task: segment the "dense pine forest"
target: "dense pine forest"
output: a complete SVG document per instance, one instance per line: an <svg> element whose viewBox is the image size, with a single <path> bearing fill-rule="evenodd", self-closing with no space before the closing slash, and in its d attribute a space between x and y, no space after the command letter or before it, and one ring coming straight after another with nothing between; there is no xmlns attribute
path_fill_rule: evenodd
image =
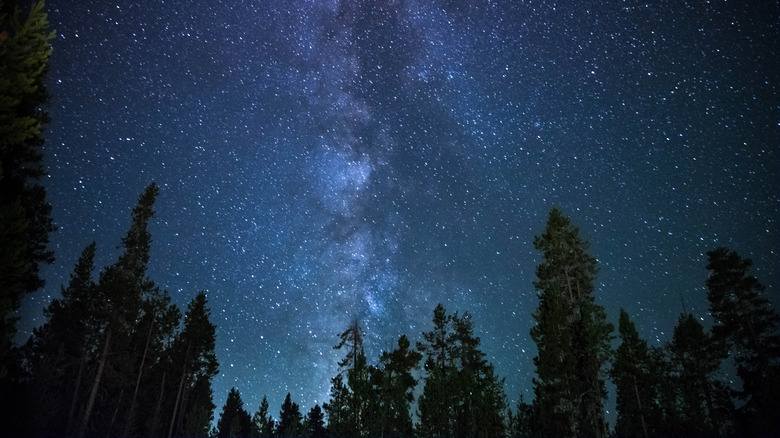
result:
<svg viewBox="0 0 780 438"><path fill-rule="evenodd" d="M42 288L41 265L55 262L48 238L55 230L44 186L42 126L48 121L44 80L53 36L41 2L24 11L6 2L0 8L0 314L0 407L3 436L47 436L384 437L709 436L780 436L776 415L780 400L780 320L760 281L750 274L751 261L724 247L708 251L706 287L712 326L706 329L699 314L681 313L670 343L656 348L640 337L628 313L621 311L615 327L595 293L598 263L587 241L562 210L551 209L545 228L532 243L542 258L532 283L539 301L534 313L520 316L536 321L530 334L536 344L534 398L509 407L502 377L497 374L475 331L476 322L468 311L434 307L427 330L393 339L393 350L366 358L365 334L359 320L333 335L340 373L331 378L329 401L304 413L289 393L280 408L271 407L265 397L258 408L243 405L240 387L231 390L223 407L214 406L212 380L219 368L215 345L215 327L205 293L195 293L185 310L174 305L168 292L147 275L152 237L149 230L159 189L153 182L141 192L120 245L122 254L109 266L95 267L96 242L86 243L67 283L45 309L45 321L22 346L14 344L17 320L14 315L24 295ZM617 423L608 424L605 414L608 380L616 387ZM722 376L736 373L736 386Z"/></svg>

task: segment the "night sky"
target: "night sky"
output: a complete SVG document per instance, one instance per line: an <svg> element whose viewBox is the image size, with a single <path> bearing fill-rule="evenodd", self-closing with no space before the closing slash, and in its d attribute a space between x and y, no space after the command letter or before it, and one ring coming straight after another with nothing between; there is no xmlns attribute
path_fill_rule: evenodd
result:
<svg viewBox="0 0 780 438"><path fill-rule="evenodd" d="M206 290L217 332L216 349L221 371L213 381L218 415L230 387L237 386L251 414L267 394L274 416L288 391L305 412L328 399L330 380L337 372L337 336L356 318L367 330L367 355L371 364L404 333L415 343L430 328L433 309L440 301L448 311L471 311L483 350L506 381L508 400L532 399L535 346L528 333L538 301L532 283L541 257L531 242L543 230L550 208L559 207L579 228L600 265L595 296L615 325L621 305L635 319L641 335L657 346L667 342L683 306L710 325L706 299L706 251L724 245L755 261L753 272L777 302L780 243L780 149L778 117L778 3L771 1L617 1L601 2L493 0L80 1L48 0L49 18L57 32L47 83L52 97L44 158L51 176L45 180L58 231L51 236L57 262L43 270L48 286L27 298L20 312L20 341L43 322L42 309L66 282L83 247L96 239L98 268L115 262L136 199L152 180L162 188L157 202L149 276L183 309L199 290Z"/></svg>

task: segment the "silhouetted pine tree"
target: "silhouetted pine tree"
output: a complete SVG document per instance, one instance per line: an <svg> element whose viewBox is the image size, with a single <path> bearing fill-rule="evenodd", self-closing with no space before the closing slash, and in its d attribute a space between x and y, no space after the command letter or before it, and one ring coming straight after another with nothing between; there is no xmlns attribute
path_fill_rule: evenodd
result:
<svg viewBox="0 0 780 438"><path fill-rule="evenodd" d="M291 401L291 395L288 393L282 405L278 425L277 423L276 436L283 438L298 438L303 436L307 428L303 423L303 419L298 405Z"/></svg>
<svg viewBox="0 0 780 438"><path fill-rule="evenodd" d="M341 341L333 348L338 349L346 348L346 357L337 364L342 368L346 370L348 391L343 395L347 396L345 413L346 417L341 423L345 428L346 436L363 436L367 431L369 420L366 416L369 408L372 404L371 398L374 396L369 379L369 370L363 347L363 332L356 320L347 330L339 335Z"/></svg>
<svg viewBox="0 0 780 438"><path fill-rule="evenodd" d="M141 306L142 315L135 327L132 342L134 346L134 352L131 356L134 382L127 404L123 406L124 420L122 435L126 436L146 433L147 427L146 420L152 418L154 414L154 408L159 392L160 375L163 365L163 359L176 334L181 318L181 311L171 302L171 298L166 291L155 288L145 296Z"/></svg>
<svg viewBox="0 0 780 438"><path fill-rule="evenodd" d="M422 358L422 354L410 348L410 342L406 336L402 335L397 342L398 347L391 352L383 352L380 358L380 363L378 367L372 369L372 384L376 395L374 399L376 405L372 412L373 419L370 423L369 436L413 436L413 427L410 410L410 405L414 398L413 391L417 383L412 374L413 370L418 368L418 364Z"/></svg>
<svg viewBox="0 0 780 438"><path fill-rule="evenodd" d="M533 315L536 325L531 328L530 334L537 346L538 354L533 360L536 370L536 376L533 380L534 393L532 431L535 436L575 436L577 432L574 399L574 381L576 358L571 352L572 334L568 324L570 308L564 296L556 291L548 292L539 293L539 306Z"/></svg>
<svg viewBox="0 0 780 438"><path fill-rule="evenodd" d="M311 409L306 418L307 432L305 436L309 438L325 438L327 435L324 419L324 413L318 404L314 404L316 405Z"/></svg>
<svg viewBox="0 0 780 438"><path fill-rule="evenodd" d="M531 424L533 416L533 408L531 404L525 402L524 397L521 395L513 414L512 409L508 409L507 416L507 427L506 436L509 438L528 438L532 436Z"/></svg>
<svg viewBox="0 0 780 438"><path fill-rule="evenodd" d="M68 286L62 288L62 297L52 301L44 311L45 323L40 327L34 329L31 337L23 348L29 383L26 391L30 399L30 404L26 410L30 416L22 419L30 428L27 432L44 435L71 434L76 423L76 418L85 399L87 390L86 383L96 356L94 347L99 341L103 321L94 307L105 301L98 295L98 290L92 279L96 246L94 242L84 249L72 273Z"/></svg>
<svg viewBox="0 0 780 438"><path fill-rule="evenodd" d="M595 275L597 271L596 260L587 253L589 244L579 236L579 230L556 208L549 213L545 232L534 239L534 247L543 253L543 262L537 266L535 286L539 294L540 306L534 316L538 325L532 329L532 336L537 342L539 353L536 360L538 377L535 386L539 431L542 435L572 435L602 437L606 434L603 404L606 397L604 366L610 354L610 337L613 327L607 321L603 307L595 303L593 295ZM555 312L549 319L543 312ZM573 356L569 358L560 357L560 353ZM557 369L549 367L559 365Z"/></svg>
<svg viewBox="0 0 780 438"><path fill-rule="evenodd" d="M184 320L184 327L174 341L171 351L170 362L174 379L176 392L167 394L169 400L174 400L168 423L168 436L178 436L184 431L191 435L207 435L213 414L214 405L212 399L211 380L218 371L218 364L215 353L215 325L209 321L210 311L207 306L207 300L204 292L200 292L189 304ZM209 413L207 419L204 413Z"/></svg>
<svg viewBox="0 0 780 438"><path fill-rule="evenodd" d="M454 436L454 426L455 406L457 401L455 389L454 343L452 332L452 316L448 315L442 305L438 303L433 313L433 331L421 333L425 342L417 342L417 350L425 353L426 358L425 365L426 377L422 393L418 401L418 412L419 422L417 426L417 434L421 436L436 437Z"/></svg>
<svg viewBox="0 0 780 438"><path fill-rule="evenodd" d="M269 414L269 404L266 396L264 396L259 407L257 412L252 416L252 435L259 438L272 438L274 430L271 417Z"/></svg>
<svg viewBox="0 0 780 438"><path fill-rule="evenodd" d="M217 423L217 438L247 437L251 435L251 420L249 414L243 407L243 403L238 389L234 387L229 392L228 396Z"/></svg>
<svg viewBox="0 0 780 438"><path fill-rule="evenodd" d="M776 417L777 406L780 406L780 394L777 389L780 385L780 335L778 331L780 320L769 299L764 294L764 286L748 272L753 262L725 248L718 248L708 252L708 270L712 271L706 282L711 313L714 320L712 334L715 342L724 351L731 350L743 388L737 395L744 403L739 410L739 431L758 436L780 435L780 424Z"/></svg>
<svg viewBox="0 0 780 438"><path fill-rule="evenodd" d="M668 382L675 388L677 413L670 410L666 422L675 427L671 432L687 436L723 436L728 434L733 407L723 403L728 401L725 388L714 377L720 366L720 360L715 354L710 336L705 332L703 327L692 314L680 315L678 323L674 329L673 339L668 348L671 367Z"/></svg>
<svg viewBox="0 0 780 438"><path fill-rule="evenodd" d="M328 403L323 404L323 408L326 413L328 418L327 429L329 435L336 438L349 436L351 430L348 413L348 405L351 395L348 387L344 384L341 372L337 376L331 379L331 397Z"/></svg>
<svg viewBox="0 0 780 438"><path fill-rule="evenodd" d="M123 252L116 263L102 271L97 286L101 300L95 307L95 319L100 322L97 365L77 432L80 437L88 433L110 434L120 404L126 394L124 386L132 379L126 374L130 339L140 312L143 295L153 289L154 285L146 276L146 269L149 259L151 237L147 229L149 221L154 214L153 205L158 192L157 186L153 183L147 187L133 210L130 228L122 240ZM98 400L100 394L97 413L98 420L92 423L92 414ZM119 372L106 375L106 369Z"/></svg>
<svg viewBox="0 0 780 438"><path fill-rule="evenodd" d="M662 418L659 406L660 402L659 387L662 383L661 370L648 346L646 341L640 338L633 323L626 312L621 307L619 321L619 333L621 344L617 349L610 375L616 387L617 395L616 407L618 416L615 428L615 432L622 437L646 437L659 435Z"/></svg>
<svg viewBox="0 0 780 438"><path fill-rule="evenodd" d="M417 428L418 434L425 436L501 436L505 433L504 423L506 406L502 380L495 375L493 366L487 362L479 348L480 340L473 335L473 324L469 314L448 316L442 306L438 305L434 311L434 331L423 333L424 343L418 343L418 349L427 353L426 368L428 375L418 405L420 421Z"/></svg>
<svg viewBox="0 0 780 438"><path fill-rule="evenodd" d="M43 167L42 147L44 143L41 130L49 118L45 108L49 98L43 83L51 52L51 42L55 34L50 28L43 1L32 3L25 19L20 6L29 2L10 1L0 4L0 249L0 343L0 386L8 376L8 366L12 358L12 341L16 332L14 311L18 309L24 294L38 289L45 284L39 273L41 263L51 264L54 260L53 253L48 248L49 234L55 230L51 216L51 206L46 200L46 190L38 181L47 174Z"/></svg>

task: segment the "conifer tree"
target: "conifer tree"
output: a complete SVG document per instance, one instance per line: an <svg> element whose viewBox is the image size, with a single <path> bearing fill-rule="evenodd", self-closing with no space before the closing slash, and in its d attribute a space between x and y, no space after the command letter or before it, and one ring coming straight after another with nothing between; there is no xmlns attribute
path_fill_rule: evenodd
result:
<svg viewBox="0 0 780 438"><path fill-rule="evenodd" d="M397 342L398 347L391 352L383 352L380 358L380 367L373 368L372 379L373 386L376 393L376 406L374 410L371 433L372 436L413 436L413 427L410 410L410 405L414 398L413 391L417 383L411 372L418 367L422 354L410 348L410 342L406 336L402 335Z"/></svg>
<svg viewBox="0 0 780 438"><path fill-rule="evenodd" d="M43 287L44 282L39 273L40 265L54 262L53 252L48 249L49 234L55 230L51 216L51 206L46 200L46 190L39 181L44 175L42 148L43 144L42 125L49 121L45 107L49 97L43 84L51 52L51 42L55 34L50 29L43 2L33 2L25 19L20 6L21 2L0 2L0 249L0 352L0 385L7 376L11 359L12 340L16 332L14 312L20 305L23 295Z"/></svg>
<svg viewBox="0 0 780 438"><path fill-rule="evenodd" d="M351 395L348 387L344 384L342 372L331 379L331 397L328 403L323 404L323 408L327 415L328 419L327 430L329 435L335 437L342 437L349 436L350 424L348 417L348 405Z"/></svg>
<svg viewBox="0 0 780 438"><path fill-rule="evenodd" d="M737 373L742 381L743 389L737 395L743 402L739 410L739 430L752 434L768 436L780 434L780 427L775 416L776 409L780 402L780 396L776 388L780 387L780 319L771 302L764 294L764 286L749 272L752 262L725 248L718 248L707 253L708 259L707 269L712 271L706 282L711 313L714 320L712 332L715 343L724 351L731 351L737 366Z"/></svg>
<svg viewBox="0 0 780 438"><path fill-rule="evenodd" d="M325 438L327 435L324 419L324 413L318 404L315 404L307 416L307 432L306 436L309 438Z"/></svg>
<svg viewBox="0 0 780 438"><path fill-rule="evenodd" d="M659 376L660 369L654 361L654 357L648 347L647 342L639 337L634 324L625 310L621 308L619 322L619 333L621 344L617 349L613 365L610 373L617 392L617 399L616 406L618 415L615 430L620 437L646 437L659 435L661 423L661 415L658 408L660 402L659 387L662 383Z"/></svg>
<svg viewBox="0 0 780 438"><path fill-rule="evenodd" d="M537 324L530 333L537 343L539 354L535 360L537 367L537 379L534 383L536 396L535 404L542 435L582 435L600 437L606 434L603 404L606 397L604 367L610 353L610 338L613 327L607 321L603 307L595 303L593 294L595 277L597 270L596 260L588 252L589 244L580 237L578 229L556 208L550 212L544 233L534 239L534 247L543 253L543 262L537 266L535 286L540 297L540 306L534 316Z"/></svg>
<svg viewBox="0 0 780 438"><path fill-rule="evenodd" d="M95 310L95 317L101 325L100 353L89 393L78 430L78 436L84 436L88 431L91 417L108 362L110 368L122 368L125 350L120 348L127 343L139 314L143 294L153 288L153 284L146 276L146 268L148 263L151 238L147 228L150 220L154 214L153 205L158 192L157 186L153 183L147 187L133 210L130 228L122 241L124 250L117 262L101 272L97 288L102 299ZM122 398L110 389L102 395L112 398ZM105 409L114 403L106 402L99 405ZM118 354L109 355L112 349L118 349ZM110 430L101 430L97 433L110 433ZM119 384L125 381L120 379Z"/></svg>
<svg viewBox="0 0 780 438"><path fill-rule="evenodd" d="M457 437L480 436L502 436L505 431L504 425L505 399L502 380L495 375L493 366L486 361L479 347L480 339L473 335L473 325L470 314L448 316L440 303L434 311L434 331L423 333L424 343L418 343L418 349L427 353L426 365L427 377L418 405L419 422L416 433L425 436L453 436Z"/></svg>
<svg viewBox="0 0 780 438"><path fill-rule="evenodd" d="M85 248L77 262L67 287L62 287L62 297L52 301L44 311L45 323L40 327L34 329L32 335L23 349L29 375L29 386L26 393L34 398L28 412L36 414L34 418L23 419L32 427L31 433L49 434L72 433L76 420L77 408L83 404L89 364L93 361L95 354L93 347L99 341L101 324L93 307L102 301L92 279L96 246L94 242Z"/></svg>
<svg viewBox="0 0 780 438"><path fill-rule="evenodd" d="M282 405L280 413L279 422L276 427L276 436L283 438L298 438L302 436L305 430L302 419L299 406L295 403L291 401L291 395L288 393Z"/></svg>
<svg viewBox="0 0 780 438"><path fill-rule="evenodd" d="M210 314L205 293L201 291L189 304L184 320L184 328L174 341L171 351L170 361L173 365L173 375L177 377L176 381L175 394L169 394L174 401L168 424L168 437L177 435L185 428L185 423L190 424L189 429L199 429L205 436L208 432L212 416L204 419L203 412L213 412L214 407L211 394L211 380L218 371L218 364L215 353L215 325L209 321ZM193 424L192 416L199 419L201 423Z"/></svg>
<svg viewBox="0 0 780 438"><path fill-rule="evenodd" d="M676 412L671 411L667 422L674 426L674 432L689 436L724 436L729 434L729 421L733 407L724 403L726 391L724 387L715 380L715 373L719 369L720 361L716 356L710 336L705 332L703 327L691 313L681 316L674 330L672 342L668 346L671 368L670 378L676 393Z"/></svg>
<svg viewBox="0 0 780 438"><path fill-rule="evenodd" d="M167 352L167 348L172 341L181 319L181 311L171 302L171 298L167 291L155 288L146 295L141 306L142 314L136 325L131 342L134 346L129 365L132 370L135 383L127 404L123 409L125 415L122 435L127 436L141 432L146 426L143 419L151 417L149 407L154 405L155 398L158 394L156 377L161 368L163 357Z"/></svg>
<svg viewBox="0 0 780 438"><path fill-rule="evenodd" d="M525 402L524 398L521 394L514 413L509 408L507 414L507 431L506 436L509 438L528 438L532 436L531 430L531 426L533 415L533 408L531 404Z"/></svg>
<svg viewBox="0 0 780 438"><path fill-rule="evenodd" d="M274 432L272 424L272 420L269 414L269 404L266 396L264 396L259 407L257 412L252 416L252 435L261 438L271 438Z"/></svg>
<svg viewBox="0 0 780 438"><path fill-rule="evenodd" d="M455 406L457 402L457 395L454 391L456 369L454 365L454 341L452 331L452 316L448 314L442 305L438 303L433 313L433 331L422 333L424 342L417 342L417 350L425 353L426 359L424 368L427 374L422 393L418 401L418 412L419 422L417 428L417 435L435 437L454 436L454 426Z"/></svg>
<svg viewBox="0 0 780 438"><path fill-rule="evenodd" d="M229 391L228 396L217 423L217 438L246 437L251 434L251 420L248 413L244 409L242 400L238 389L234 387Z"/></svg>
<svg viewBox="0 0 780 438"><path fill-rule="evenodd" d="M534 419L532 426L535 435L550 436L573 436L577 434L574 398L575 389L573 385L576 363L576 357L571 353L572 333L568 326L569 307L564 296L556 291L549 293L539 293L539 306L533 315L536 325L531 328L530 334L537 346L538 353L533 362L536 368L536 376L533 380L535 398L533 402Z"/></svg>
<svg viewBox="0 0 780 438"><path fill-rule="evenodd" d="M356 320L339 336L341 340L333 349L346 349L346 357L337 364L346 371L348 388L346 404L346 417L342 423L346 427L347 435L352 436L362 436L368 424L366 416L368 408L371 404L372 390L369 378L369 370L363 347L363 331Z"/></svg>

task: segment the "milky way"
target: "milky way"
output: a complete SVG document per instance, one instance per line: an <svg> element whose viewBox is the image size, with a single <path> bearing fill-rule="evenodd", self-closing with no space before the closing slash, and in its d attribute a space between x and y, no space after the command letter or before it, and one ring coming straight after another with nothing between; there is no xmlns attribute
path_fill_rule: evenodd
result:
<svg viewBox="0 0 780 438"><path fill-rule="evenodd" d="M366 328L369 361L373 361L403 333L418 341L439 301L450 311L471 311L485 352L505 381L509 400L530 399L535 347L528 334L537 302L532 283L540 257L531 244L553 206L558 206L579 226L600 266L596 295L614 323L622 306L633 316L643 336L657 346L666 342L683 305L709 325L704 287L706 251L723 244L755 260L754 272L776 297L780 243L780 160L778 156L777 9L771 1L745 8L741 3L628 2L476 1L200 1L192 2L84 1L78 5L52 0L46 3L57 34L49 77L52 122L46 137L47 188L59 230L51 237L58 262L45 270L47 288L27 298L21 313L20 342L43 320L41 310L65 282L82 248L96 239L100 267L112 263L138 193L153 180L160 186L149 276L183 306L200 290L206 290L217 331L217 355L221 365L214 383L216 405L221 406L230 387L237 386L251 411L266 394L274 411L288 391L305 410L328 399L329 381L338 371L337 335L356 319Z"/></svg>

